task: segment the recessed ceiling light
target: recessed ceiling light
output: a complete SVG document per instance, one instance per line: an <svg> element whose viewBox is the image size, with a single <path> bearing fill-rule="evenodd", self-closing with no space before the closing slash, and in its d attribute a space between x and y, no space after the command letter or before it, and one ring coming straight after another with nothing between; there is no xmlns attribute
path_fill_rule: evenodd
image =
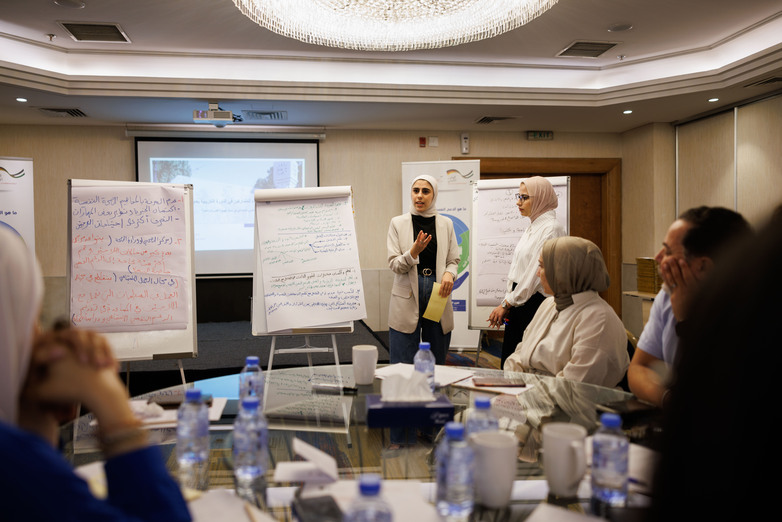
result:
<svg viewBox="0 0 782 522"><path fill-rule="evenodd" d="M21 97L17 97L16 100L17 102L24 103L28 101L26 98Z"/></svg>
<svg viewBox="0 0 782 522"><path fill-rule="evenodd" d="M631 110L625 110L624 109L623 114L629 115L627 114L632 114L633 111Z"/></svg>
<svg viewBox="0 0 782 522"><path fill-rule="evenodd" d="M713 97L715 98L712 98L708 99L708 102L713 102L711 103L719 101L719 98Z"/></svg>
<svg viewBox="0 0 782 522"><path fill-rule="evenodd" d="M608 29L608 32L621 32L631 30L633 27L633 25L629 23L619 23L611 25Z"/></svg>

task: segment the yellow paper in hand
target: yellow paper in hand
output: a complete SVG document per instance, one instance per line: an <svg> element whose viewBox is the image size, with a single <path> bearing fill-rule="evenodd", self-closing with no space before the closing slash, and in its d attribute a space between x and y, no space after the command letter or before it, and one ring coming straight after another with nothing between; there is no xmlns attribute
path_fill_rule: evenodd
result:
<svg viewBox="0 0 782 522"><path fill-rule="evenodd" d="M431 320L435 322L439 322L444 311L448 298L439 296L440 288L440 283L434 282L432 292L424 314L424 318Z"/></svg>

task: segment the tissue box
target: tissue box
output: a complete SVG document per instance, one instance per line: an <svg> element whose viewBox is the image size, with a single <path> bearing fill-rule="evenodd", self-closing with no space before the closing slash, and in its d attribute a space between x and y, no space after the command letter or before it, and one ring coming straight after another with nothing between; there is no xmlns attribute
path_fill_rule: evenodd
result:
<svg viewBox="0 0 782 522"><path fill-rule="evenodd" d="M383 402L380 395L366 395L367 411L367 426L381 428L390 427L423 427L443 425L454 418L454 407L448 398L443 395L437 395L434 401L409 403L403 402Z"/></svg>

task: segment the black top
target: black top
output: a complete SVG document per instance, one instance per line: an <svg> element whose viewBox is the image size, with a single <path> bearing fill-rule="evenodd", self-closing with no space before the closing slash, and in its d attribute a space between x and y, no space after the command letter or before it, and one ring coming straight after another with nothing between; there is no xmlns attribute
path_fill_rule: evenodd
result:
<svg viewBox="0 0 782 522"><path fill-rule="evenodd" d="M424 217L412 214L413 230L413 241L421 231L432 236L432 239L423 251L419 255L418 273L422 274L424 269L431 269L430 275L434 275L436 264L437 241L435 224L436 216Z"/></svg>

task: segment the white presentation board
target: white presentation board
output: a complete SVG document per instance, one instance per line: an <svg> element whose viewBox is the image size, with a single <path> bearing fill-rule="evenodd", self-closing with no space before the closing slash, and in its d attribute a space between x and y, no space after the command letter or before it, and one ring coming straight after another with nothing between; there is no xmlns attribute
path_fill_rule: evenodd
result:
<svg viewBox="0 0 782 522"><path fill-rule="evenodd" d="M472 254L473 270L470 283L469 329L488 329L488 318L492 310L501 303L505 293L508 273L515 248L522 234L530 224L530 220L520 215L516 202L516 195L524 178L480 180L473 184L472 217ZM566 176L546 178L553 186L560 203L556 211L557 218L569 233L569 190L570 178Z"/></svg>
<svg viewBox="0 0 782 522"><path fill-rule="evenodd" d="M124 361L164 358L194 357L197 353L195 291L194 287L192 186L182 185L94 180L69 180L68 193L68 276L69 318L72 325L102 332L108 337L117 358Z"/></svg>
<svg viewBox="0 0 782 522"><path fill-rule="evenodd" d="M253 284L252 329L253 335L277 335L289 333L331 333L352 330L352 321L366 318L366 313L352 204L352 191L351 186L255 190L255 267Z"/></svg>

